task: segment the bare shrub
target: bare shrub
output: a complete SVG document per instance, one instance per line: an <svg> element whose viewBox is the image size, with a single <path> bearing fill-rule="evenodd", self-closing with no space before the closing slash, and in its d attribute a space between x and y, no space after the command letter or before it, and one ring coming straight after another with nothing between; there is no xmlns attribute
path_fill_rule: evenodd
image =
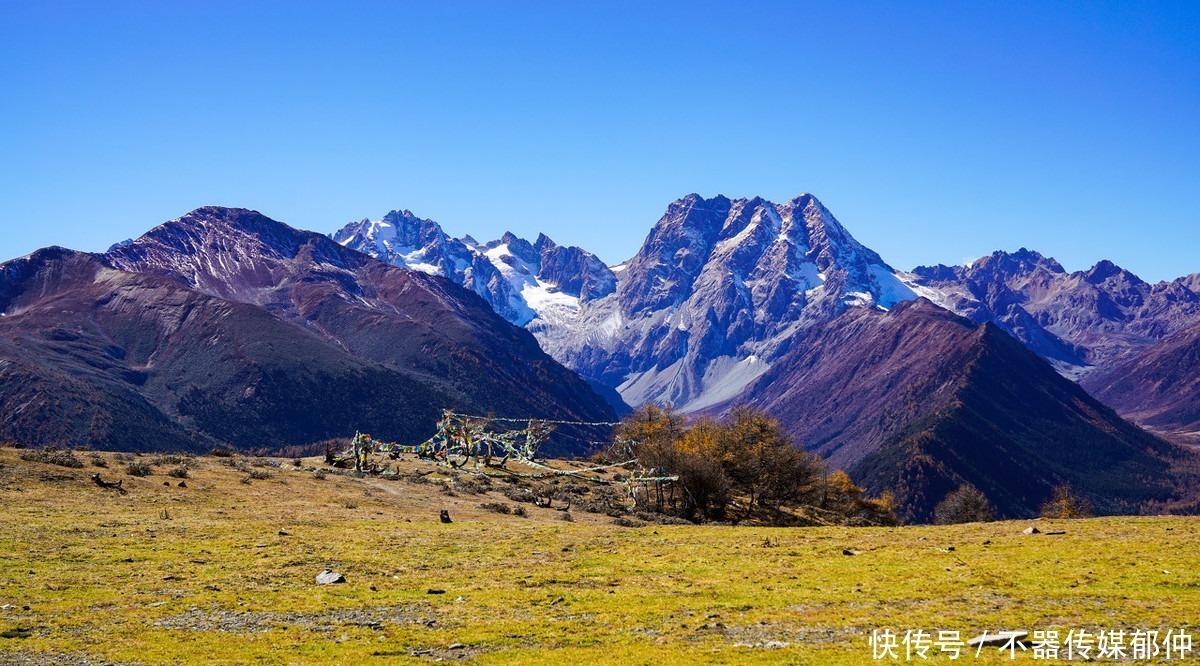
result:
<svg viewBox="0 0 1200 666"><path fill-rule="evenodd" d="M965 484L948 494L934 509L933 515L935 523L944 525L974 522L991 522L994 518L994 512L985 495L971 484Z"/></svg>
<svg viewBox="0 0 1200 666"><path fill-rule="evenodd" d="M512 507L506 504L499 502L486 502L479 505L480 508L489 511L505 515L508 515L512 513Z"/></svg>
<svg viewBox="0 0 1200 666"><path fill-rule="evenodd" d="M149 463L135 461L127 464L126 469L127 474L137 477L145 477L151 475L153 472L153 468Z"/></svg>
<svg viewBox="0 0 1200 666"><path fill-rule="evenodd" d="M25 461L56 465L71 468L83 468L85 464L70 451L61 451L54 448L48 448L46 449L39 449L27 450L20 454L20 458Z"/></svg>
<svg viewBox="0 0 1200 666"><path fill-rule="evenodd" d="M316 469L312 474L313 478L317 480L323 480L327 477L327 472L323 469Z"/></svg>
<svg viewBox="0 0 1200 666"><path fill-rule="evenodd" d="M188 478L189 474L189 468L185 465L181 465L168 471L167 475L171 477L183 479Z"/></svg>
<svg viewBox="0 0 1200 666"><path fill-rule="evenodd" d="M228 449L224 448L214 448L208 454L213 457L224 458L229 458L234 455L232 451Z"/></svg>
<svg viewBox="0 0 1200 666"><path fill-rule="evenodd" d="M255 480L266 480L271 479L273 475L270 471L263 469L253 469L248 474L248 478Z"/></svg>
<svg viewBox="0 0 1200 666"><path fill-rule="evenodd" d="M492 489L490 479L485 476L479 477L461 477L454 480L455 489L465 493L475 495L484 494L488 492Z"/></svg>
<svg viewBox="0 0 1200 666"><path fill-rule="evenodd" d="M222 464L237 471L249 473L250 467L242 461L234 458L226 458L221 461Z"/></svg>
<svg viewBox="0 0 1200 666"><path fill-rule="evenodd" d="M508 499L515 502L530 503L534 502L535 497L533 493L530 489L516 486L508 486L502 490L502 494Z"/></svg>
<svg viewBox="0 0 1200 666"><path fill-rule="evenodd" d="M96 467L105 468L107 467L107 462L104 457L98 454L93 454L90 459L91 464Z"/></svg>

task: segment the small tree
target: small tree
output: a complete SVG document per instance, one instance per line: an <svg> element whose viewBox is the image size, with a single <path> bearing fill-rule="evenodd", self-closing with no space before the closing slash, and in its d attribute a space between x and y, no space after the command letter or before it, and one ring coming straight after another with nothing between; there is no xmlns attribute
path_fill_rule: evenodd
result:
<svg viewBox="0 0 1200 666"><path fill-rule="evenodd" d="M976 522L989 522L994 520L994 512L985 495L971 484L963 484L955 490L950 492L934 509L934 523L943 525Z"/></svg>
<svg viewBox="0 0 1200 666"><path fill-rule="evenodd" d="M1041 517L1063 519L1084 518L1095 516L1092 505L1086 498L1076 495L1073 489L1069 483L1060 483L1054 490L1050 498L1042 505L1040 513Z"/></svg>

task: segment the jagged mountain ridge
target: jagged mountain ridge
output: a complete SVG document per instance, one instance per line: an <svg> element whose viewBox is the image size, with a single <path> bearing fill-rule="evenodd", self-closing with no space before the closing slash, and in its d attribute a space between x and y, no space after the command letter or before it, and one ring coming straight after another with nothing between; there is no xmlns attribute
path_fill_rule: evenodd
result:
<svg viewBox="0 0 1200 666"><path fill-rule="evenodd" d="M202 411L228 423L253 421L251 403L270 386L278 389L273 408L281 406L289 389L301 395L307 414L288 417L303 422L329 411L320 428L300 429L295 437L347 435L357 428L347 414L361 413L361 427L383 423L376 436L412 439L419 430L428 436L442 407L499 415L611 422L616 414L582 379L547 356L529 333L503 320L480 298L449 280L393 267L311 232L299 231L253 211L206 206L98 256L88 255L106 271L174 288L164 304L151 299L115 318L95 312L113 299L87 289L87 275L75 276L67 293L81 295L74 306L84 319L112 322L81 343L86 347L111 343L113 326L132 334L115 348L127 356L130 348L168 346L182 334L153 337L151 325L142 340L129 320L142 311L190 323L189 297L219 300L232 331L224 334L232 355L228 361L174 364L173 375L158 355L137 356L144 365L152 361L168 387L195 385L200 392L190 404L204 403ZM18 340L47 322L28 313L50 308L59 293L29 275L56 274L48 268L30 270L26 259L5 263L0 293L11 292L0 319ZM249 426L222 436L218 425L197 428L179 400L154 391L144 397L188 430L240 445L264 433ZM214 381L218 388L206 393L204 374L241 367L245 374ZM304 368L310 361L317 370L332 368L328 381L318 382ZM582 452L587 446L560 438L558 452ZM399 398L401 384L423 397L415 402ZM184 359L206 347L198 344L177 351ZM575 437L594 440L604 433L579 430ZM370 419L378 410L394 411L389 419ZM36 293L22 293L21 284L38 285ZM353 377L365 382L355 389L346 385ZM302 350L292 354L274 353L275 348ZM263 357L238 355L258 349ZM39 307L20 306L31 297ZM270 424L288 419L262 418ZM284 444L308 443L292 438Z"/></svg>
<svg viewBox="0 0 1200 666"><path fill-rule="evenodd" d="M366 219L347 225L331 236L336 242L396 266L448 278L481 296L499 314L518 326L525 326L546 309L577 309L581 303L610 293L615 287L615 276L599 258L577 247L561 247L542 233L533 244L510 233L488 244L480 244L469 236L459 239L452 238L434 221L417 217L407 210L390 212L378 221Z"/></svg>
<svg viewBox="0 0 1200 666"><path fill-rule="evenodd" d="M1024 248L1014 253L996 252L967 266L917 267L913 272L917 283L943 293L942 304L977 323L993 321L1073 379L1129 361L1162 339L1200 321L1200 274L1151 285L1132 273L1104 259L1088 270L1069 273L1055 260Z"/></svg>

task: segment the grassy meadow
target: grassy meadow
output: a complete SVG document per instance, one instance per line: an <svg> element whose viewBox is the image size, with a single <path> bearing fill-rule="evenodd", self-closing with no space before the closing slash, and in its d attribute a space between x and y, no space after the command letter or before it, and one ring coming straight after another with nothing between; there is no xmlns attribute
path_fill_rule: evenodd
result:
<svg viewBox="0 0 1200 666"><path fill-rule="evenodd" d="M152 463L155 456L77 453L82 469L24 460L17 449L0 449L0 497L5 515L0 527L0 663L428 664L438 660L485 664L869 663L871 630L958 630L964 640L985 630L1154 629L1189 628L1200 642L1200 518L1132 517L888 528L617 525L606 515L575 510L564 512L523 503L527 517L480 509L488 501L518 506L499 493L445 492L447 471L405 458L399 465L429 474L399 480L331 474L322 479L283 460L274 466L203 456L189 460L186 479L167 475L178 464L158 463L148 477L130 476L128 462ZM971 650L956 663L1011 663L1008 654L989 649L977 658ZM313 578L327 567L346 576L345 584L319 586ZM126 495L94 485L93 474L123 482ZM1022 534L1027 526L1066 534ZM945 654L931 653L928 662L951 663ZM448 509L454 523L441 523L440 510ZM1034 662L1032 654L1017 654L1016 662Z"/></svg>

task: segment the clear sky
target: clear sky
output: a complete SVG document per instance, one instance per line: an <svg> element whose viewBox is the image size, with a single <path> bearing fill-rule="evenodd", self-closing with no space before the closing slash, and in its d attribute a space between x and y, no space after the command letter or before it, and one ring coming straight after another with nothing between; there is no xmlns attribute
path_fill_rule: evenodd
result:
<svg viewBox="0 0 1200 666"><path fill-rule="evenodd" d="M1000 249L1035 248L1075 270L1107 257L1153 281L1200 271L1200 2L824 2L481 2L347 3L176 1L79 3L0 0L0 259L52 244L97 251L207 203L253 208L291 225L329 233L348 221L404 208L485 241L507 230L587 247L612 264L631 256L669 202L690 192L785 199L811 191L862 241L899 269L930 263L956 263Z"/></svg>

